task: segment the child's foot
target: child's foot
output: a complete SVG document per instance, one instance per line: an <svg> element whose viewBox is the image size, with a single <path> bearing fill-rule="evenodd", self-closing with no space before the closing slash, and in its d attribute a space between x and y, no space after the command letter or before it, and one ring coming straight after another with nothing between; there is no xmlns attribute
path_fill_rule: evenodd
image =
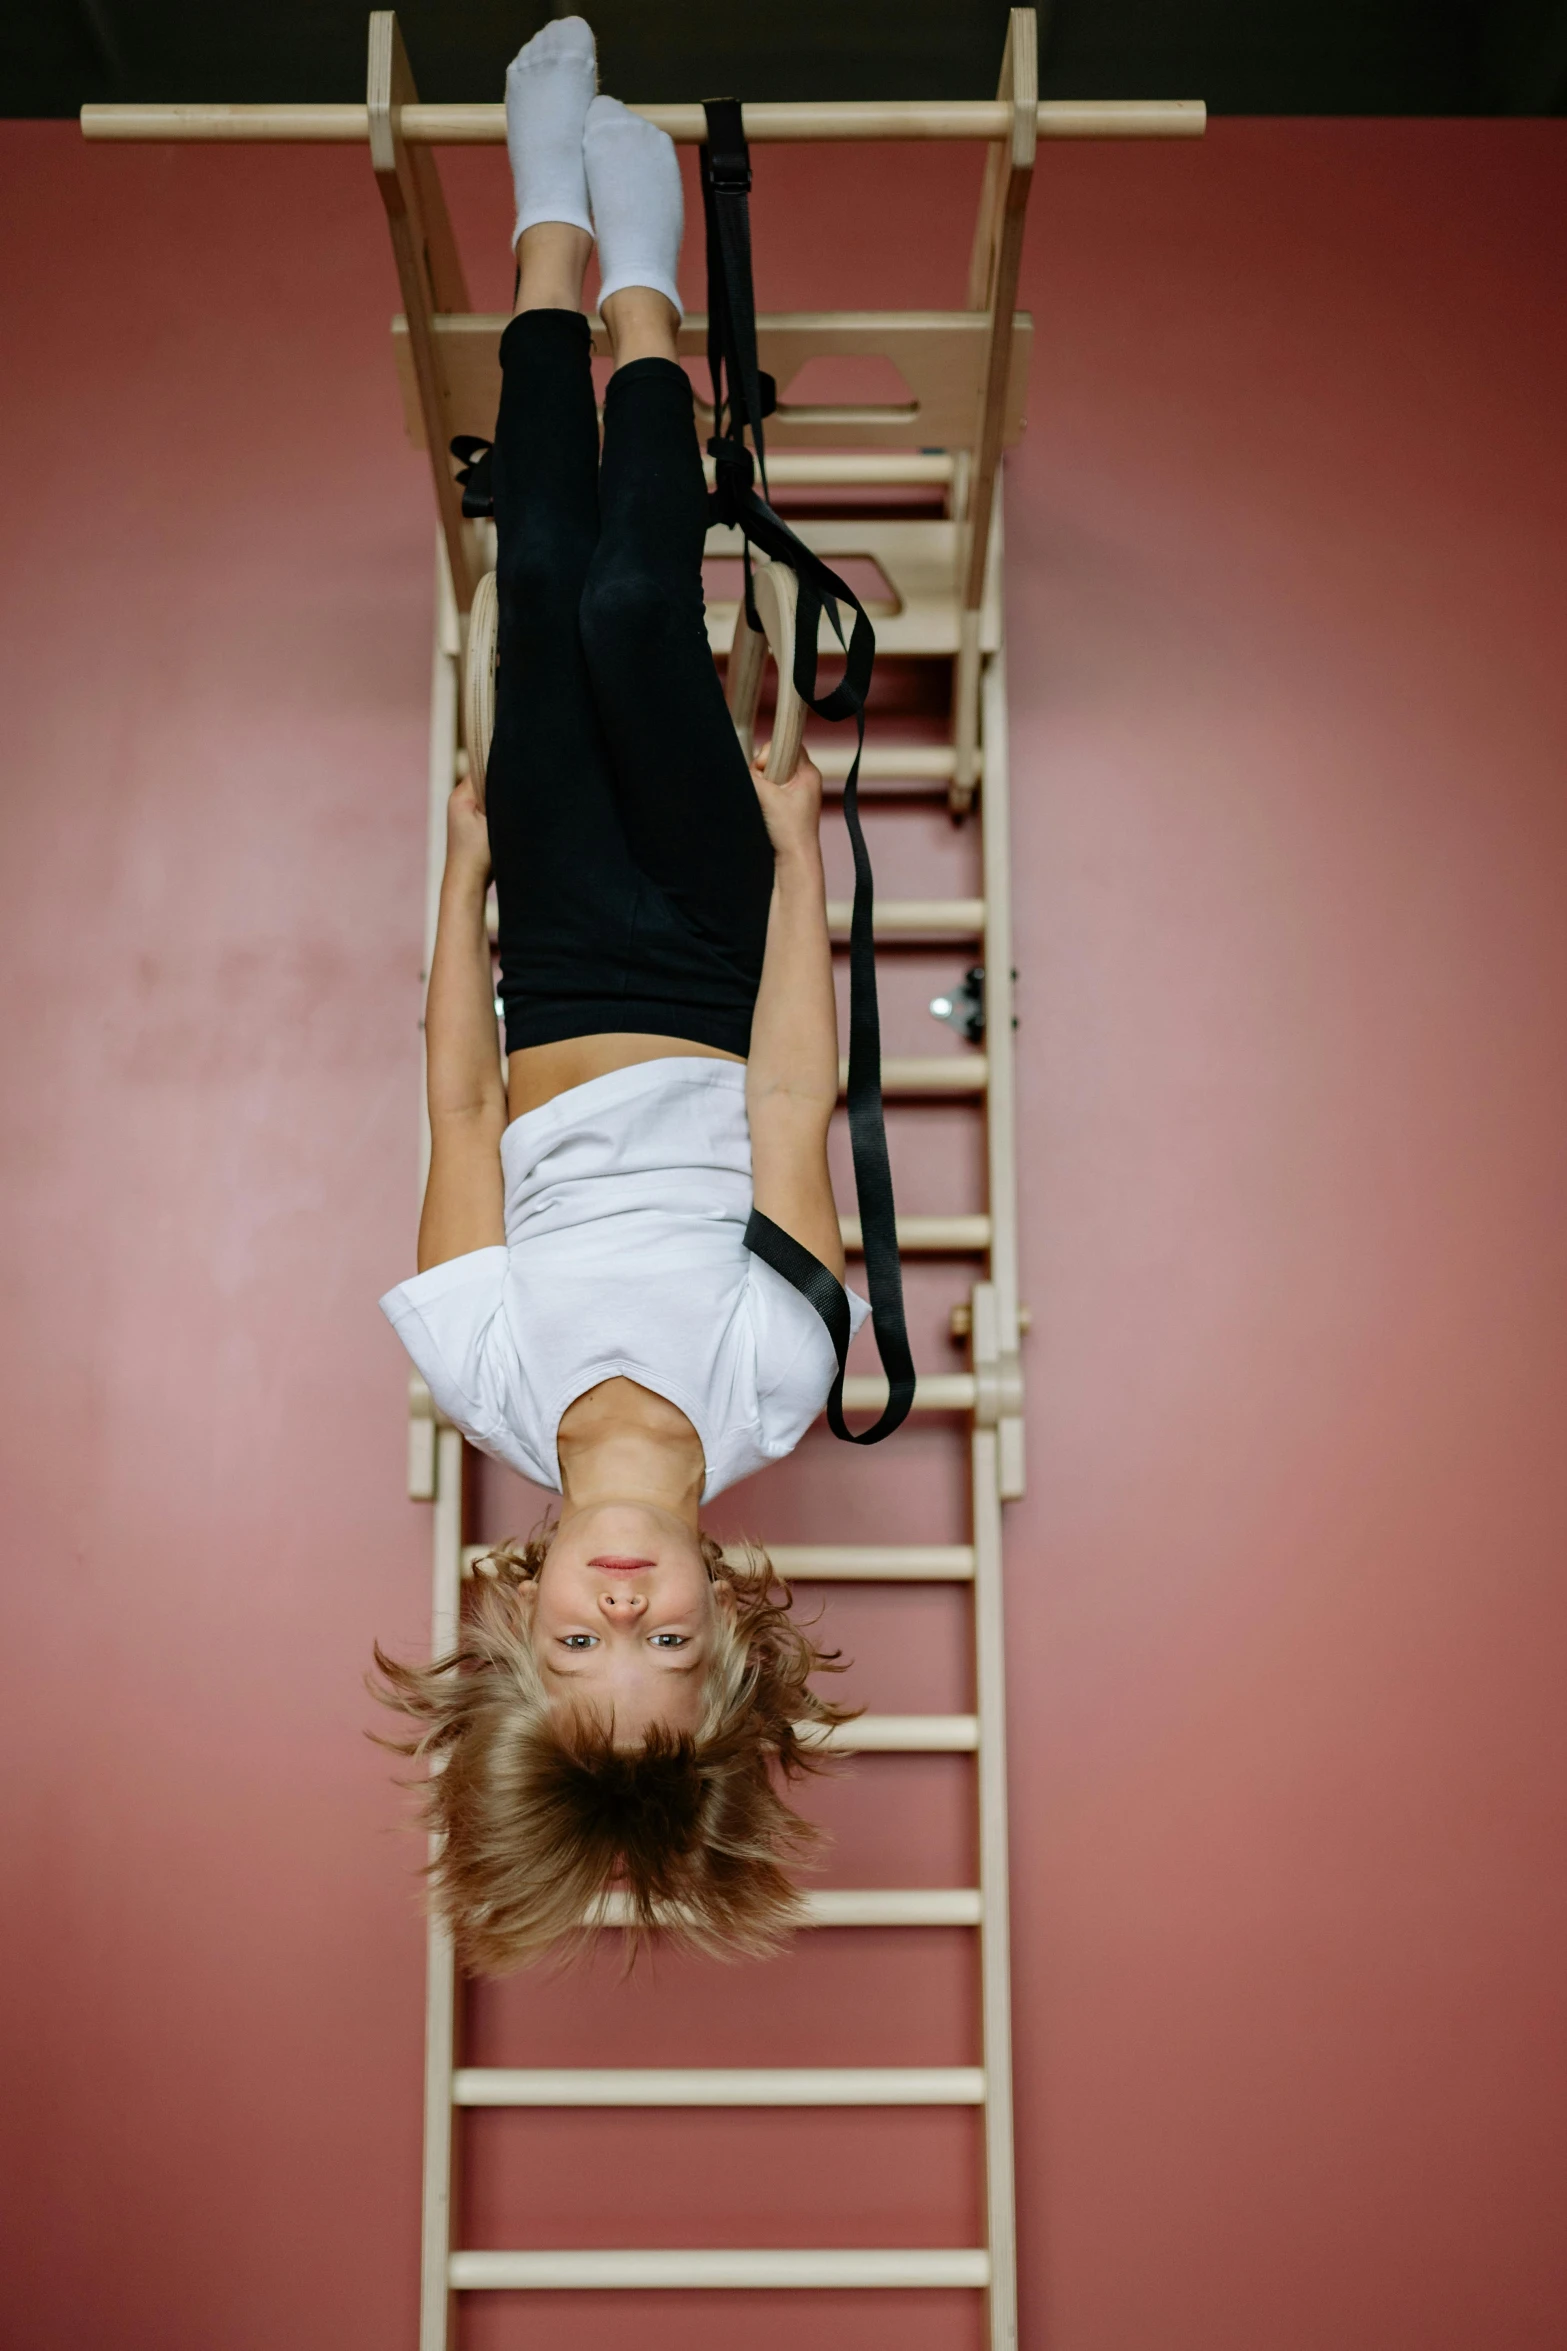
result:
<svg viewBox="0 0 1567 2351"><path fill-rule="evenodd" d="M566 223L592 234L583 146L585 123L596 86L596 58L592 30L582 18L573 16L548 22L522 49L508 68L506 80L507 140L518 206L513 244L526 229L546 221Z"/></svg>
<svg viewBox="0 0 1567 2351"><path fill-rule="evenodd" d="M583 147L602 276L599 307L613 294L629 286L648 287L664 295L682 317L677 275L683 227L683 193L678 160L668 135L612 98L599 96L588 106Z"/></svg>

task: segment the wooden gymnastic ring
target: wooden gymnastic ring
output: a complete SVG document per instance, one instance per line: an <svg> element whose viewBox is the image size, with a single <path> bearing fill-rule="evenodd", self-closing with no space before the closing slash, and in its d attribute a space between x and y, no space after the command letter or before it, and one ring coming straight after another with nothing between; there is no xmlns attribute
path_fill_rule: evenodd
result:
<svg viewBox="0 0 1567 2351"><path fill-rule="evenodd" d="M476 587L465 634L462 687L462 735L468 758L468 771L480 809L484 808L487 764L494 729L498 630L498 602L496 576L493 571L482 574Z"/></svg>
<svg viewBox="0 0 1567 2351"><path fill-rule="evenodd" d="M788 781L799 760L806 712L794 683L794 667L798 581L793 568L781 562L766 562L756 569L752 586L762 632L750 629L743 600L739 606L726 679L726 698L747 762L754 757L755 717L766 660L770 653L778 671L773 731L765 773L772 780Z"/></svg>

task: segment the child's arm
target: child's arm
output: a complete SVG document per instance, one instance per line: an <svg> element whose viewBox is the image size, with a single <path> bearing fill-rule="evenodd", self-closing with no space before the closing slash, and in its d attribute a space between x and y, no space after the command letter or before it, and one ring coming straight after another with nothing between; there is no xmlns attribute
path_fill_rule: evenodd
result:
<svg viewBox="0 0 1567 2351"><path fill-rule="evenodd" d="M826 1150L828 1126L838 1098L839 1054L836 1006L819 839L822 778L804 754L786 785L771 783L753 767L753 778L775 854L775 878L761 981L754 1012L746 1085L755 1206L842 1279L845 1263Z"/></svg>
<svg viewBox="0 0 1567 2351"><path fill-rule="evenodd" d="M466 781L455 788L448 805L447 850L425 1016L425 1038L431 1157L419 1231L417 1262L419 1272L505 1239L500 1141L507 1119L506 1091L500 1065L490 953L485 918L489 855L486 822Z"/></svg>

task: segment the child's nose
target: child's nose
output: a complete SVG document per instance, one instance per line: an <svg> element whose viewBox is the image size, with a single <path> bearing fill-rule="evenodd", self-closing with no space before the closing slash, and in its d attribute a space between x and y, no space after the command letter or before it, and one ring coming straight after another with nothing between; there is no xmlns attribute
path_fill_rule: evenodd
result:
<svg viewBox="0 0 1567 2351"><path fill-rule="evenodd" d="M610 1590L602 1591L599 1597L599 1604L602 1611L612 1619L632 1620L645 1611L647 1604L646 1596L640 1592Z"/></svg>

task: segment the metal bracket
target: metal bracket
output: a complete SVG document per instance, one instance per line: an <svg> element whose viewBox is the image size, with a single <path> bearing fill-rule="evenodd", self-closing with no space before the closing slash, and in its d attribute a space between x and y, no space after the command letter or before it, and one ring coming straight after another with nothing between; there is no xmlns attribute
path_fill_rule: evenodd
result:
<svg viewBox="0 0 1567 2351"><path fill-rule="evenodd" d="M986 1033L986 994L984 965L974 965L968 969L958 987L931 1000L929 1007L931 1014L971 1044L980 1044Z"/></svg>
<svg viewBox="0 0 1567 2351"><path fill-rule="evenodd" d="M1002 1349L998 1294L992 1282L974 1284L970 1308L970 1347L975 1386L974 1419L976 1427L996 1429L998 1440L998 1492L1002 1500L1019 1499L1024 1491L1023 1386L1021 1363L1015 1347Z"/></svg>

